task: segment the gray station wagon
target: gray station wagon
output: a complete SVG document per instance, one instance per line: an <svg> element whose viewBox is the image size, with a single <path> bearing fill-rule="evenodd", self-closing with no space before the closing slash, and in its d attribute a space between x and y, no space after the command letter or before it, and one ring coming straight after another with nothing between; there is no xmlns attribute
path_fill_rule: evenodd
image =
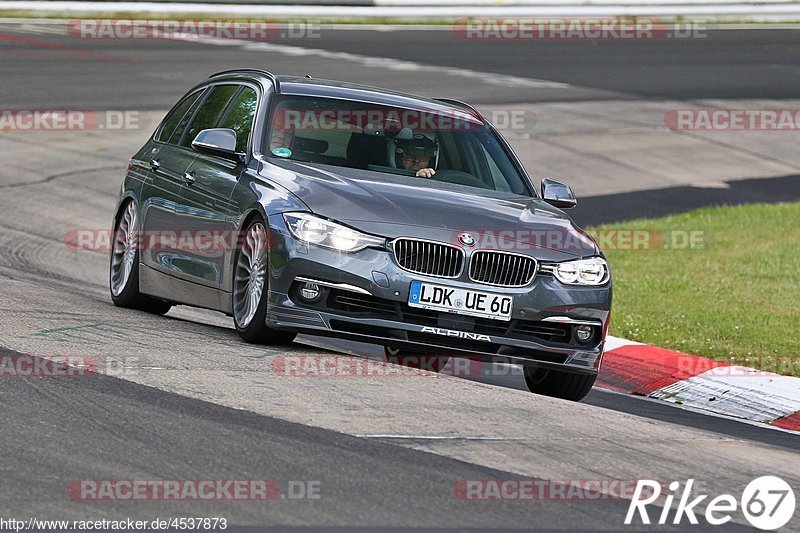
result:
<svg viewBox="0 0 800 533"><path fill-rule="evenodd" d="M503 136L477 111L461 101L426 98L342 82L274 75L262 70L245 69L219 73L191 89L166 116L151 138L131 159L116 211L109 278L112 299L116 305L162 314L177 304L213 309L231 316L242 339L255 343L288 343L299 333L337 337L384 345L389 361L440 371L450 355L477 361L521 364L530 391L579 401L589 392L599 371L609 319L612 292L609 267L595 242L561 210L577 204L570 187L550 179L542 179L540 195Z"/></svg>

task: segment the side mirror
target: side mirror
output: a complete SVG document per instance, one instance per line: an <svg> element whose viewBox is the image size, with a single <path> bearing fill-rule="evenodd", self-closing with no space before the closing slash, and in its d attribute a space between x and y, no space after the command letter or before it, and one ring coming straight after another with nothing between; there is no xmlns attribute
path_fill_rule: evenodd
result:
<svg viewBox="0 0 800 533"><path fill-rule="evenodd" d="M556 207L564 209L569 208L574 208L577 204L577 200L571 188L565 184L550 178L544 178L541 182L541 196L544 201Z"/></svg>
<svg viewBox="0 0 800 533"><path fill-rule="evenodd" d="M235 151L236 145L236 134L232 129L222 128L214 128L200 131L192 142L192 147L199 152L207 153L225 158L238 163L243 163L243 156Z"/></svg>

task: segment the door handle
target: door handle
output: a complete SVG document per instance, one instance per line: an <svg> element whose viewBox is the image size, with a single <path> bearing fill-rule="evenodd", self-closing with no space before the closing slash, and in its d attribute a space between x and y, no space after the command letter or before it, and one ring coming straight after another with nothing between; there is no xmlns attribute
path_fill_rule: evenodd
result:
<svg viewBox="0 0 800 533"><path fill-rule="evenodd" d="M157 171L160 167L160 162L156 159L155 158L150 160L150 164L151 168L153 171Z"/></svg>
<svg viewBox="0 0 800 533"><path fill-rule="evenodd" d="M193 184L196 180L194 171L190 172L186 172L183 177L186 184L189 185Z"/></svg>

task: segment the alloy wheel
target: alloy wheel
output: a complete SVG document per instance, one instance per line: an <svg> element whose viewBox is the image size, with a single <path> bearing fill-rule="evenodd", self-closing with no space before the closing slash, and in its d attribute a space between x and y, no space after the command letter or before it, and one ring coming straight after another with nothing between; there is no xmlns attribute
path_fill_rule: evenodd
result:
<svg viewBox="0 0 800 533"><path fill-rule="evenodd" d="M234 317L239 327L245 328L249 325L257 311L265 287L267 267L267 236L265 227L261 222L257 222L248 229L243 241L239 252L234 275Z"/></svg>

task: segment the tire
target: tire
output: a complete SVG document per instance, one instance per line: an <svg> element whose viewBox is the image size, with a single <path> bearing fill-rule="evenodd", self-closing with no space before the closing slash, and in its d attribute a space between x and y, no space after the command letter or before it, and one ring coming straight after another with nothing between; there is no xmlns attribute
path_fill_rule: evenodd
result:
<svg viewBox="0 0 800 533"><path fill-rule="evenodd" d="M242 339L249 343L278 345L291 343L295 339L296 333L277 330L267 327L265 323L268 295L268 230L261 217L255 217L247 225L234 259L233 288L231 295L234 323L237 331Z"/></svg>
<svg viewBox="0 0 800 533"><path fill-rule="evenodd" d="M426 356L416 355L394 346L384 346L384 351L388 362L394 364L439 373L444 369L449 360L449 356L442 356L430 355Z"/></svg>
<svg viewBox="0 0 800 533"><path fill-rule="evenodd" d="M173 305L169 302L139 293L139 250L138 246L139 214L135 201L131 200L121 206L120 210L115 219L114 230L109 263L109 286L112 302L119 307L135 309L158 315L166 314Z"/></svg>
<svg viewBox="0 0 800 533"><path fill-rule="evenodd" d="M525 366L524 371L524 377L529 390L533 393L574 401L580 401L589 393L596 379L597 374L585 374L571 373L549 369Z"/></svg>

